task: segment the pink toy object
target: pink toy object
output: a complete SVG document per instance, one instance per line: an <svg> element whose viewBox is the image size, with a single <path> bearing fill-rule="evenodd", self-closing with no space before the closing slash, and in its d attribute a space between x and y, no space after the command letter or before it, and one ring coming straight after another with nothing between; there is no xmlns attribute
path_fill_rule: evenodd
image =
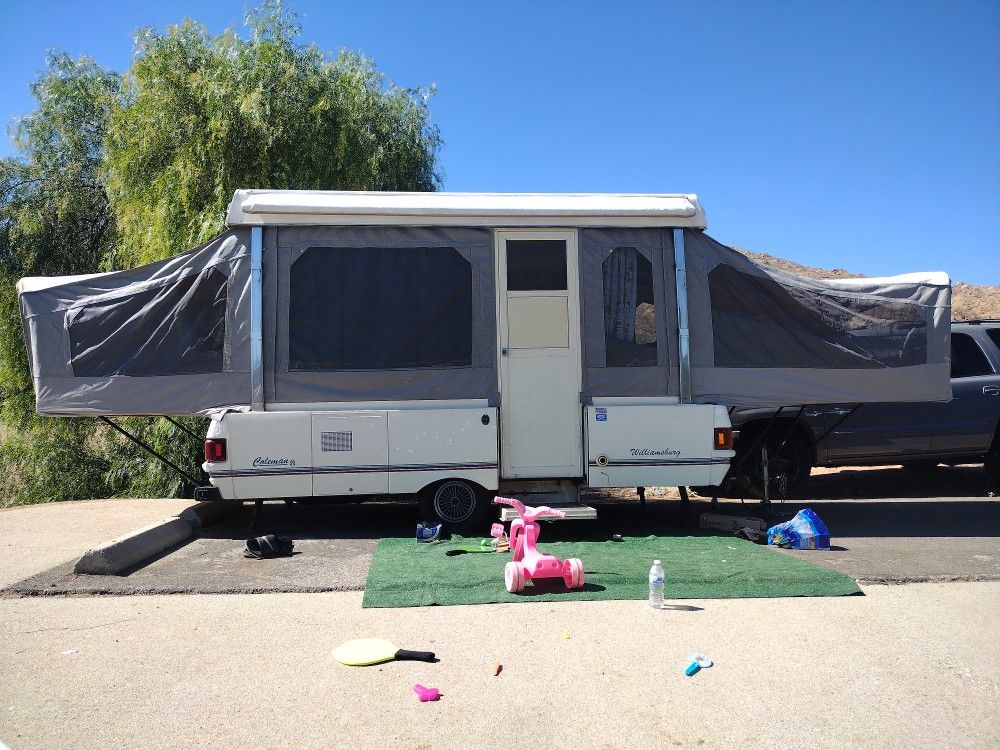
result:
<svg viewBox="0 0 1000 750"><path fill-rule="evenodd" d="M419 684L415 684L413 689L421 702L435 701L439 699L441 695L439 689L425 687Z"/></svg>
<svg viewBox="0 0 1000 750"><path fill-rule="evenodd" d="M511 523L509 539L514 559L505 565L504 573L505 586L508 592L517 593L524 589L527 580L562 577L568 589L582 588L585 582L584 564L577 558L569 558L564 561L552 555L539 552L536 547L539 531L538 518L545 516L565 518L565 513L546 506L528 507L519 500L497 496L494 500L494 504L510 506L520 516ZM503 525L494 524L491 534L498 538L503 532Z"/></svg>

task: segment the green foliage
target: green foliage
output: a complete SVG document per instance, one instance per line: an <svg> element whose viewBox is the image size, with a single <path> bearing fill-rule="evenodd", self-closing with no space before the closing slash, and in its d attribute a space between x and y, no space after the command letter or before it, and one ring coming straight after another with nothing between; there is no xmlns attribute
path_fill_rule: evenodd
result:
<svg viewBox="0 0 1000 750"><path fill-rule="evenodd" d="M31 88L39 108L16 123L14 141L22 155L20 159L0 159L0 421L0 505L56 498L74 499L108 494L104 476L109 463L89 442L95 426L92 420L49 420L36 417L15 285L19 277L35 275L62 275L94 271L114 248L115 225L102 183L102 147L108 116L119 96L119 77L86 58L75 60L58 52L48 57L47 70Z"/></svg>
<svg viewBox="0 0 1000 750"><path fill-rule="evenodd" d="M209 239L223 229L224 211L235 189L244 187L423 191L436 189L435 157L439 144L438 130L430 124L427 102L430 92L405 90L388 83L369 58L346 51L331 59L315 45L298 45L300 30L294 17L272 3L248 14L249 38L244 39L231 29L214 37L200 24L188 20L161 33L146 28L136 36L136 59L125 77L125 105L113 112L107 141L108 189L122 235L122 246L130 262L149 262Z"/></svg>
<svg viewBox="0 0 1000 750"><path fill-rule="evenodd" d="M54 52L31 90L38 107L12 128L19 158L0 160L0 505L118 495L173 496L190 494L191 486L98 420L42 418L33 413L34 403L15 288L16 280L24 276L87 273L162 259L206 240L223 229L225 207L236 188L267 188L434 191L440 180L435 170L440 138L430 119L428 104L432 89L406 90L389 83L366 56L344 50L331 58L315 45L301 44L298 19L274 0L248 13L246 38L231 29L213 37L202 25L189 20L160 32L148 28L137 33L132 66L122 75L102 68L92 60ZM135 418L121 423L197 477L200 444L165 420ZM204 434L205 420L187 419L182 422L196 434Z"/></svg>

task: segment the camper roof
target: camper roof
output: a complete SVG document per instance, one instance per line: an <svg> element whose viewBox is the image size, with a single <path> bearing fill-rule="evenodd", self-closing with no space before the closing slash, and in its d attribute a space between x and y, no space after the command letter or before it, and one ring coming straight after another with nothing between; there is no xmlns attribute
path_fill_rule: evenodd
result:
<svg viewBox="0 0 1000 750"><path fill-rule="evenodd" d="M352 224L446 225L481 226L645 226L706 228L705 214L695 194L499 193L393 192L263 190L237 190L231 202L227 214L227 225Z"/></svg>

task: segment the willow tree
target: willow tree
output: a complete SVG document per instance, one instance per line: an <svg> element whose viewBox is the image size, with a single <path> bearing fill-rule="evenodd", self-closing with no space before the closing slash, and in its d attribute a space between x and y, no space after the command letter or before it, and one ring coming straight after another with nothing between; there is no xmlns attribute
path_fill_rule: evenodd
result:
<svg viewBox="0 0 1000 750"><path fill-rule="evenodd" d="M137 35L135 60L124 79L126 104L112 114L106 149L109 195L120 227L123 250L130 261L153 261L209 239L223 228L224 210L236 188L266 188L433 191L439 182L435 167L440 135L429 119L429 90L403 89L387 81L369 58L345 50L331 57L314 44L299 45L300 29L294 17L276 4L267 4L248 15L246 40L232 29L213 37L203 26L190 20L159 33L146 28Z"/></svg>
<svg viewBox="0 0 1000 750"><path fill-rule="evenodd" d="M303 44L297 18L275 1L249 12L244 33L231 29L215 36L193 20L159 31L144 28L136 36L132 65L120 76L89 61L55 53L32 89L39 106L15 127L19 157L0 161L0 486L0 504L109 494L175 495L191 489L161 465L92 420L43 419L33 415L31 388L13 285L20 276L84 273L158 260L203 242L223 229L225 207L236 188L348 189L426 191L439 187L436 161L441 139L428 110L432 89L404 89L387 80L368 57L349 51L328 54L315 44ZM130 420L130 427L193 473L197 472L199 445L165 421Z"/></svg>
<svg viewBox="0 0 1000 750"><path fill-rule="evenodd" d="M115 224L103 185L103 144L110 113L119 103L119 76L85 57L74 59L64 53L51 53L44 71L30 89L38 108L16 122L11 131L19 156L0 159L0 400L0 505L16 501L36 501L53 497L76 498L108 493L104 473L111 467L91 438L94 426L91 420L42 420L34 415L32 390L15 288L18 278L33 275L64 275L96 271L115 247Z"/></svg>

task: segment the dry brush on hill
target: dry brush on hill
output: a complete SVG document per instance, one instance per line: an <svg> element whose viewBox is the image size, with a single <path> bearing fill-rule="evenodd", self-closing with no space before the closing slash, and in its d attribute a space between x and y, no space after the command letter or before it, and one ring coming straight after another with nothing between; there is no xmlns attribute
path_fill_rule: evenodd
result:
<svg viewBox="0 0 1000 750"><path fill-rule="evenodd" d="M955 321L981 319L1000 319L1000 286L979 285L953 280L952 319ZM820 269L780 258L764 253L756 252L740 248L734 248L759 265L811 278L854 278L862 276L841 268L829 269Z"/></svg>

